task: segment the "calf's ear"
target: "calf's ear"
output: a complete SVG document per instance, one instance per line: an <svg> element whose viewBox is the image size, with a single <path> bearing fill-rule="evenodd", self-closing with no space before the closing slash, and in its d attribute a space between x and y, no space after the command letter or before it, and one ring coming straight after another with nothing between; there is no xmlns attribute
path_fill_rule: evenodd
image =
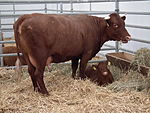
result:
<svg viewBox="0 0 150 113"><path fill-rule="evenodd" d="M97 70L97 66L96 65L92 65L92 68L95 72Z"/></svg>

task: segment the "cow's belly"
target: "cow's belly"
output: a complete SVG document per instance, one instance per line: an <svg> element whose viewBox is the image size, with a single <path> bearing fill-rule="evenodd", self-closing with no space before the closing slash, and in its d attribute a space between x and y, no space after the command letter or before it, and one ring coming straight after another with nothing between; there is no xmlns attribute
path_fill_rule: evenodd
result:
<svg viewBox="0 0 150 113"><path fill-rule="evenodd" d="M73 44L70 40L70 42L68 41L67 43L67 41L62 44L63 43L60 43L64 41L59 42L58 40L58 43L54 45L54 46L49 49L49 56L51 56L53 60L53 64L54 63L64 62L70 60L74 58L79 58L82 54L84 50L83 51L82 43L79 41L73 41Z"/></svg>
<svg viewBox="0 0 150 113"><path fill-rule="evenodd" d="M52 58L52 62L55 63L65 62L70 60L74 58L81 58L78 56L68 56L62 55L64 56L61 55L55 54L51 56Z"/></svg>

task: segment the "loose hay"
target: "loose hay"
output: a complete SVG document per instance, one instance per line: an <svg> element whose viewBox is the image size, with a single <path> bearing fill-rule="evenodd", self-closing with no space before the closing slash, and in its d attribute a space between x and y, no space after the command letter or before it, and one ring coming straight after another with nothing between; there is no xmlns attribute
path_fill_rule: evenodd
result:
<svg viewBox="0 0 150 113"><path fill-rule="evenodd" d="M114 66L111 66L109 67L114 77L115 81L116 82L114 82L108 86L108 89L110 89L116 92L122 92L127 90L132 91L145 91L145 92L150 94L150 76L146 77L137 72L132 70L128 70L127 72L124 72L118 68Z"/></svg>
<svg viewBox="0 0 150 113"><path fill-rule="evenodd" d="M150 49L146 48L142 48L138 50L137 51L135 55L135 57L132 63L132 64L139 65L143 65L149 67L150 67Z"/></svg>
<svg viewBox="0 0 150 113"><path fill-rule="evenodd" d="M104 87L100 87L93 83L88 80L82 81L84 80L75 80L71 78L70 65L62 65L53 65L52 73L46 71L44 79L50 95L45 97L38 93L34 92L31 81L26 69L24 69L24 75L23 80L19 84L14 82L12 78L15 74L14 70L0 69L0 113L78 113L116 113L150 113L150 95L143 91L139 92L135 89L129 90L120 89L116 91L114 89L122 82L127 83L128 80L133 78L125 75L120 76L119 78L115 77L115 82L111 85ZM114 88L111 88L113 84L117 84ZM146 78L140 78L142 81ZM130 74L130 72L126 73L126 74ZM124 76L125 79L122 78Z"/></svg>
<svg viewBox="0 0 150 113"><path fill-rule="evenodd" d="M139 73L138 74L139 68L137 71L129 70L125 72L123 71L125 70L122 70L114 66L111 66L109 67L113 75L116 82L115 82L108 86L108 89L110 89L116 92L121 91L129 90L132 91L130 90L141 91L145 91L150 94L150 71L147 76L147 77L144 76ZM133 65L138 65L138 67L141 65L150 67L150 49L144 48L142 48L138 50L137 51L135 55L135 57L131 64L131 65L135 66Z"/></svg>

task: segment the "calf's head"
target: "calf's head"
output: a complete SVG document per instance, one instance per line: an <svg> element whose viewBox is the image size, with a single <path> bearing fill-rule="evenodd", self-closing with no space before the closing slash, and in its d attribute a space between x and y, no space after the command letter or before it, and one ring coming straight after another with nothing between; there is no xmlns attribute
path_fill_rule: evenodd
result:
<svg viewBox="0 0 150 113"><path fill-rule="evenodd" d="M92 65L92 66L87 68L85 72L86 76L92 81L96 82L99 86L104 85L106 85L113 82L114 81L113 77L111 73L107 67L107 61L105 62L101 62L97 65Z"/></svg>
<svg viewBox="0 0 150 113"><path fill-rule="evenodd" d="M104 62L100 62L97 67L97 72L98 70L97 74L97 78L98 76L99 81L102 81L98 83L102 83L98 85L105 85L109 83L112 83L114 80L112 75L110 71L107 66L108 64L108 62L106 61Z"/></svg>
<svg viewBox="0 0 150 113"><path fill-rule="evenodd" d="M114 13L110 14L107 18L106 16L105 19L107 23L107 28L106 33L107 31L107 35L109 38L109 40L120 41L124 42L122 43L127 43L131 38L131 37L125 27L125 22L123 21L127 18L124 16L120 16L120 15L116 13Z"/></svg>

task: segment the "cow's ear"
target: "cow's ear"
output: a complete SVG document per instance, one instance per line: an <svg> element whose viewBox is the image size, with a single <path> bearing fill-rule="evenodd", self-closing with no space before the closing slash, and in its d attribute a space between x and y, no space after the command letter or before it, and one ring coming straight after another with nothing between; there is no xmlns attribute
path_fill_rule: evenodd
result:
<svg viewBox="0 0 150 113"><path fill-rule="evenodd" d="M104 18L106 20L108 27L110 24L110 16L108 16Z"/></svg>
<svg viewBox="0 0 150 113"><path fill-rule="evenodd" d="M120 17L124 20L126 19L126 16L124 16Z"/></svg>
<svg viewBox="0 0 150 113"><path fill-rule="evenodd" d="M110 19L107 19L106 22L107 22L107 26L111 25L110 24Z"/></svg>
<svg viewBox="0 0 150 113"><path fill-rule="evenodd" d="M126 14L119 14L121 18L121 19L125 20L126 18Z"/></svg>

